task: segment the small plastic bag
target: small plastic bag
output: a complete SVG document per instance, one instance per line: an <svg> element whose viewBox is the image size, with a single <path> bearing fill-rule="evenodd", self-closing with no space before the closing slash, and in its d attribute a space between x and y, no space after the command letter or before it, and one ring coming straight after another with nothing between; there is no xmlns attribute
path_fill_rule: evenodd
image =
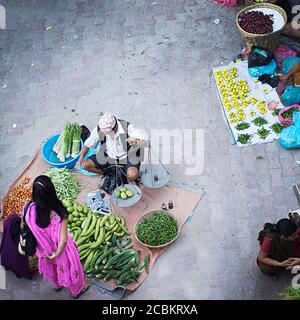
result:
<svg viewBox="0 0 300 320"><path fill-rule="evenodd" d="M269 64L264 66L250 67L248 69L250 76L258 78L259 77L266 74L271 76L274 75L277 67L277 64L275 60L273 58Z"/></svg>
<svg viewBox="0 0 300 320"><path fill-rule="evenodd" d="M281 73L284 74L286 74L292 70L295 65L299 62L300 62L300 58L296 57L289 57L285 59L284 59L282 63Z"/></svg>
<svg viewBox="0 0 300 320"><path fill-rule="evenodd" d="M300 104L300 87L296 87L291 85L287 87L282 95L282 101L285 106L290 106L296 104Z"/></svg>
<svg viewBox="0 0 300 320"><path fill-rule="evenodd" d="M294 111L293 116L294 125L288 127L282 130L279 141L281 146L286 149L293 149L300 148L300 114L299 112L295 112Z"/></svg>

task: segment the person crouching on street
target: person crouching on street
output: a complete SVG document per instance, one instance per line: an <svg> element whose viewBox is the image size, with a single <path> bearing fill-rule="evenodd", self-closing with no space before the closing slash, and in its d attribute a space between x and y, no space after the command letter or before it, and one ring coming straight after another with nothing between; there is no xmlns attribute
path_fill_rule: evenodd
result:
<svg viewBox="0 0 300 320"><path fill-rule="evenodd" d="M260 244L260 251L257 259L257 263L261 271L266 274L272 276L277 275L285 269L290 270L296 266L300 266L300 229L294 221L285 218L278 221L277 224L266 223L263 230L259 233L258 240Z"/></svg>
<svg viewBox="0 0 300 320"><path fill-rule="evenodd" d="M128 182L133 182L138 179L141 162L143 160L144 146L147 144L145 138L141 131L136 129L132 124L124 120L117 119L111 112L101 114L98 125L94 128L89 137L85 142L80 154L80 157L77 163L77 167L80 169L81 165L88 171L103 175L110 165L114 165L118 159L118 161L123 171L127 176ZM99 142L100 144L100 148L97 154L91 156L85 160L84 159L90 148L96 148Z"/></svg>

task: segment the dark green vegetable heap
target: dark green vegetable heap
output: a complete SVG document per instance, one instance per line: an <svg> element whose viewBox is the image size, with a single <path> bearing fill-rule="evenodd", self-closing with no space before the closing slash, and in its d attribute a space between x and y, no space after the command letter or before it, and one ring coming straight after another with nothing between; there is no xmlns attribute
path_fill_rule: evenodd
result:
<svg viewBox="0 0 300 320"><path fill-rule="evenodd" d="M253 123L257 126L261 126L268 123L263 117L259 117L255 118L252 122Z"/></svg>
<svg viewBox="0 0 300 320"><path fill-rule="evenodd" d="M176 223L174 219L166 213L158 211L150 216L140 223L138 224L136 232L138 239L142 242L148 245L155 246L163 245L171 241L177 236L178 232L178 228Z"/></svg>
<svg viewBox="0 0 300 320"><path fill-rule="evenodd" d="M261 139L265 140L268 135L270 134L270 130L264 129L266 128L260 128L262 129L258 129L257 132L257 133Z"/></svg>
<svg viewBox="0 0 300 320"><path fill-rule="evenodd" d="M238 130L244 130L250 127L250 124L245 122L242 122L240 123L236 126L237 131Z"/></svg>
<svg viewBox="0 0 300 320"><path fill-rule="evenodd" d="M280 134L283 129L283 125L280 124L280 123L276 123L271 126L270 127L275 133Z"/></svg>
<svg viewBox="0 0 300 320"><path fill-rule="evenodd" d="M238 140L236 140L242 144L248 144L250 142L251 136L252 135L246 134L242 134L238 135Z"/></svg>
<svg viewBox="0 0 300 320"><path fill-rule="evenodd" d="M300 110L297 108L292 108L282 113L282 117L285 118L292 118L293 116L293 112L297 112Z"/></svg>
<svg viewBox="0 0 300 320"><path fill-rule="evenodd" d="M272 113L273 116L278 116L279 113L281 109L274 109Z"/></svg>

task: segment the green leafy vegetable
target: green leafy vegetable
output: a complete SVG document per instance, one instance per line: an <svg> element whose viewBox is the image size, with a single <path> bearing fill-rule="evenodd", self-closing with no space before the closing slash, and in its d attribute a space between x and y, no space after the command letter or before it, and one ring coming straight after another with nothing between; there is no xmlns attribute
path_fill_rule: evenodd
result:
<svg viewBox="0 0 300 320"><path fill-rule="evenodd" d="M260 128L262 129L258 129L257 132L257 133L261 139L265 140L268 135L270 134L270 130L264 129L266 128Z"/></svg>
<svg viewBox="0 0 300 320"><path fill-rule="evenodd" d="M292 118L293 116L293 112L298 112L299 110L299 109L294 107L292 108L291 108L282 113L282 117L285 118Z"/></svg>
<svg viewBox="0 0 300 320"><path fill-rule="evenodd" d="M270 127L275 133L280 134L283 129L284 128L282 124L278 123L276 123L271 126Z"/></svg>
<svg viewBox="0 0 300 320"><path fill-rule="evenodd" d="M293 288L293 286L291 285L289 286L287 286L279 295L280 299L283 300L300 300L300 289L298 288Z"/></svg>
<svg viewBox="0 0 300 320"><path fill-rule="evenodd" d="M279 113L281 109L274 109L272 113L273 116L278 116Z"/></svg>
<svg viewBox="0 0 300 320"><path fill-rule="evenodd" d="M246 144L250 142L250 140L251 136L248 134L239 134L238 136L238 140L236 140L242 144Z"/></svg>
<svg viewBox="0 0 300 320"><path fill-rule="evenodd" d="M251 122L253 123L257 126L261 126L265 124L268 124L267 120L266 120L262 117L258 117L256 118Z"/></svg>
<svg viewBox="0 0 300 320"><path fill-rule="evenodd" d="M245 122L242 122L240 123L236 126L237 131L238 130L244 130L250 127L250 124Z"/></svg>

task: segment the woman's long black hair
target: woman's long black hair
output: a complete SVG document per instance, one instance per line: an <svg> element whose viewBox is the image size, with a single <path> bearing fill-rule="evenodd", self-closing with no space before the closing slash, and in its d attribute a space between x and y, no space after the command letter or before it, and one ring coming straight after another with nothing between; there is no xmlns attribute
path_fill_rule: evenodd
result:
<svg viewBox="0 0 300 320"><path fill-rule="evenodd" d="M285 218L284 218L280 220L279 220L276 224L266 223L264 227L266 229L268 229L273 232L279 235L280 236L288 237L294 234L297 230L297 226L295 222L289 219Z"/></svg>
<svg viewBox="0 0 300 320"><path fill-rule="evenodd" d="M55 188L50 178L44 175L40 175L34 180L32 198L36 206L36 222L38 226L42 228L46 228L50 224L51 218L51 211L53 210L62 220L68 216L67 210L65 208L62 203L58 198L56 193Z"/></svg>

